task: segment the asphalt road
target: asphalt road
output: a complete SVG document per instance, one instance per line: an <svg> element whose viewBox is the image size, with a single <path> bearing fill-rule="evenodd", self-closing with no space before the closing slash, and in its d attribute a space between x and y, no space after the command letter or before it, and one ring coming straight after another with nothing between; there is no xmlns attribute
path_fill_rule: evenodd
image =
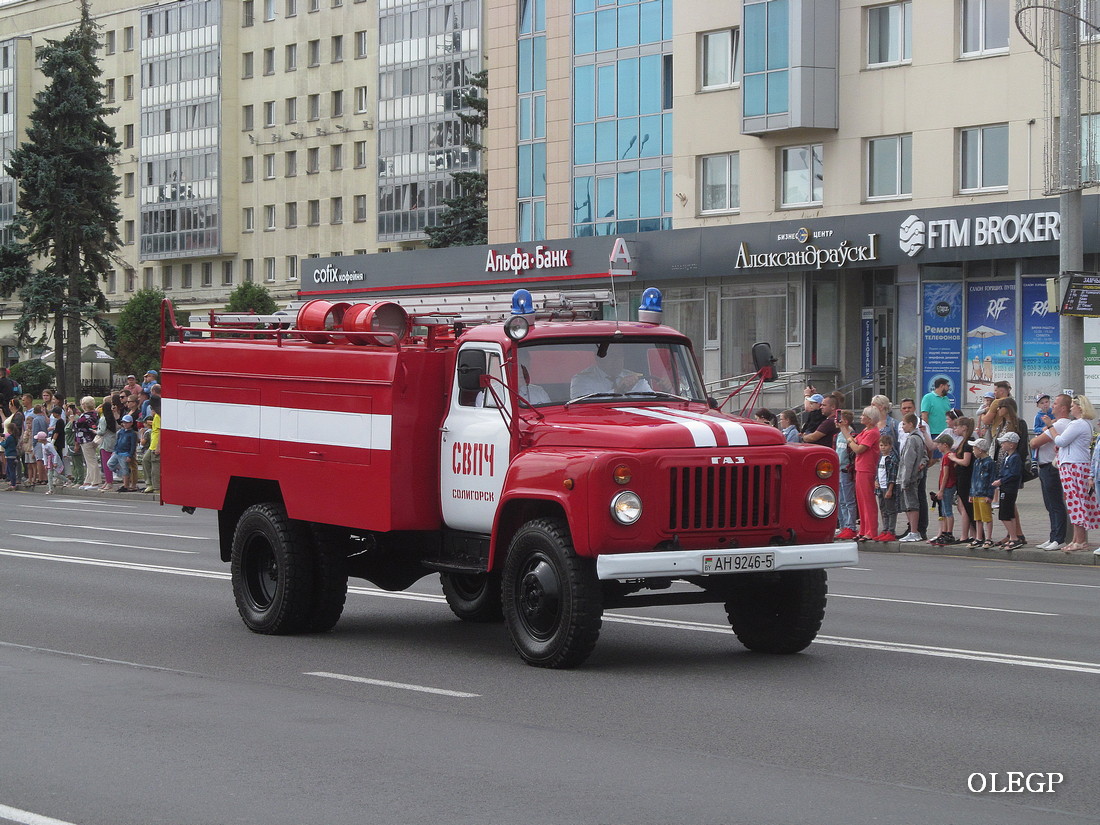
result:
<svg viewBox="0 0 1100 825"><path fill-rule="evenodd" d="M433 576L404 594L386 594L355 580L344 617L331 634L269 638L248 633L236 613L225 566L218 559L213 513L184 514L143 497L83 498L15 493L0 501L0 822L79 825L277 823L844 823L1039 824L1100 822L1100 795L1095 794L1096 694L1100 684L1100 572L1095 567L866 553L857 567L830 572L830 599L822 635L805 653L771 658L740 649L717 605L608 612L596 651L582 669L558 672L526 667L511 649L503 626L463 624L451 616ZM1062 775L1053 792L989 793L1010 783L1009 771Z"/></svg>

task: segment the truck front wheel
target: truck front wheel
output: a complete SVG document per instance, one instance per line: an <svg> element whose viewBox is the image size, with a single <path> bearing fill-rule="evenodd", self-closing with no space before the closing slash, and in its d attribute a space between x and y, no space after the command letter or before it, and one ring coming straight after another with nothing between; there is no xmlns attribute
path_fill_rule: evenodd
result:
<svg viewBox="0 0 1100 825"><path fill-rule="evenodd" d="M725 604L727 615L738 640L750 650L767 653L790 654L803 650L814 640L822 624L827 592L827 578L825 570L808 570L733 575L729 583L729 599Z"/></svg>
<svg viewBox="0 0 1100 825"><path fill-rule="evenodd" d="M491 573L473 574L464 574L444 572L440 574L442 589L448 604L455 615L464 621L479 623L500 622L503 617L500 577Z"/></svg>
<svg viewBox="0 0 1100 825"><path fill-rule="evenodd" d="M601 589L591 560L579 558L574 551L567 523L559 518L542 518L527 523L513 537L504 566L502 589L504 613L512 644L529 665L552 668L567 668L579 665L589 656L597 641L602 621Z"/></svg>
<svg viewBox="0 0 1100 825"><path fill-rule="evenodd" d="M242 515L234 531L231 558L231 578L238 610L247 627L257 633L273 635L291 634L304 629L314 603L314 568L310 554L312 543L304 527L288 518L285 509L281 504L270 502L250 506Z"/></svg>

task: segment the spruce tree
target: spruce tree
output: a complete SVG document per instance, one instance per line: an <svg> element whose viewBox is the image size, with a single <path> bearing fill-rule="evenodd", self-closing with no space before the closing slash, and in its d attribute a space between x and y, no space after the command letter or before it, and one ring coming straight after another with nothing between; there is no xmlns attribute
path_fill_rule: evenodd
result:
<svg viewBox="0 0 1100 825"><path fill-rule="evenodd" d="M451 173L458 194L444 200L445 211L441 212L439 225L424 229L429 238L427 245L432 248L486 244L488 240L487 173L483 171ZM470 86L463 92L463 102L473 113L458 113L460 120L470 128L464 144L474 157L480 159L485 148L479 141L488 124L487 70L482 70L471 77Z"/></svg>
<svg viewBox="0 0 1100 825"><path fill-rule="evenodd" d="M7 172L19 182L17 210L13 223L14 239L0 256L0 293L6 298L17 292L23 306L15 330L24 343L40 325L47 329L36 337L44 344L52 332L60 392L73 398L79 395L81 333L96 327L110 345L114 330L103 314L110 309L99 282L111 268L119 242L118 179L110 163L121 148L106 118L117 110L105 106L96 53L99 47L96 25L91 18L87 0L81 0L81 19L76 28L60 41L49 41L35 53L48 84L35 96L26 138L10 156Z"/></svg>

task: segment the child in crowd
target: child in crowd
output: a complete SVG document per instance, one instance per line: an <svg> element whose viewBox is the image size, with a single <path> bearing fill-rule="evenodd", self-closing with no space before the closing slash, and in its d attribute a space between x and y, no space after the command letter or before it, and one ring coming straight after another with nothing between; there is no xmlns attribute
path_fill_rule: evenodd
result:
<svg viewBox="0 0 1100 825"><path fill-rule="evenodd" d="M973 450L973 454L970 499L973 508L976 539L968 545L973 549L992 549L992 514L991 501L994 489L992 485L995 466L989 454L990 445L987 439L980 438L969 442Z"/></svg>
<svg viewBox="0 0 1100 825"><path fill-rule="evenodd" d="M3 450L6 460L6 475L8 484L3 490L8 491L16 490L19 482L19 471L18 452L19 442L13 422L9 420L5 427L5 434L2 443Z"/></svg>
<svg viewBox="0 0 1100 825"><path fill-rule="evenodd" d="M1000 490L999 517L1008 534L1000 544L1005 551L1011 551L1024 545L1023 538L1015 534L1016 514L1016 501L1022 479L1022 460L1017 450L1020 438L1017 432L1009 430L1002 433L997 439L1001 450L1001 462L1000 473L991 486Z"/></svg>
<svg viewBox="0 0 1100 825"><path fill-rule="evenodd" d="M875 541L896 541L897 501L896 483L897 479L898 457L893 451L894 443L891 436L884 434L879 438L880 457L878 465L876 491L884 531L875 537Z"/></svg>
<svg viewBox="0 0 1100 825"><path fill-rule="evenodd" d="M41 460L43 468L46 474L47 495L53 494L54 482L63 478L61 457L45 432L41 432L35 435L36 447L40 447L42 456Z"/></svg>
<svg viewBox="0 0 1100 825"><path fill-rule="evenodd" d="M906 434L899 459L897 486L900 490L899 505L906 513L908 524L908 533L898 540L902 542L916 542L921 540L918 523L922 504L918 494L918 487L921 471L926 464L927 454L923 439L919 434L913 437L918 425L918 420L915 414L909 413L902 418L901 430Z"/></svg>
<svg viewBox="0 0 1100 825"><path fill-rule="evenodd" d="M797 413L793 410L785 410L780 413L779 420L779 424L780 428L783 432L786 442L791 443L796 443L800 441L800 436L798 428Z"/></svg>
<svg viewBox="0 0 1100 825"><path fill-rule="evenodd" d="M961 542L953 535L954 523L954 505L956 493L955 465L950 459L955 442L953 436L942 432L935 440L942 454L938 490L932 494L933 501L937 503L940 526L940 533L928 543L935 545L953 545Z"/></svg>

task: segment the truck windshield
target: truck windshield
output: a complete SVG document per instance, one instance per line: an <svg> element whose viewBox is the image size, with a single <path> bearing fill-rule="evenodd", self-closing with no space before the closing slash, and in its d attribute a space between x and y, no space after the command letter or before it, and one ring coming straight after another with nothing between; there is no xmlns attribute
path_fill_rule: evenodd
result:
<svg viewBox="0 0 1100 825"><path fill-rule="evenodd" d="M647 400L676 399L705 402L706 394L689 348L679 343L632 340L612 342L604 340L557 343L533 343L519 348L519 391L532 405L561 404L578 401L599 401L611 398Z"/></svg>

